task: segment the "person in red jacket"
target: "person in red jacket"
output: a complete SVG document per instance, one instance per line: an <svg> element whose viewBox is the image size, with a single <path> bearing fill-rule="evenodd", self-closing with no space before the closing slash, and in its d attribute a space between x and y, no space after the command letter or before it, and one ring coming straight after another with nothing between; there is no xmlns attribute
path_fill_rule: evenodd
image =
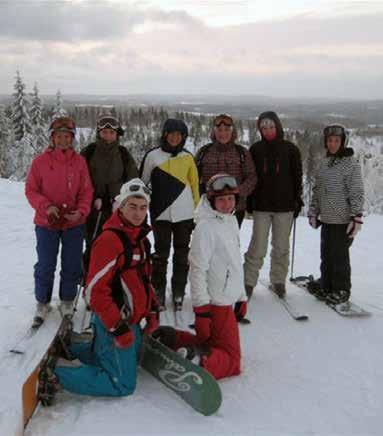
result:
<svg viewBox="0 0 383 436"><path fill-rule="evenodd" d="M68 391L78 394L98 396L125 396L133 393L136 387L138 355L142 340L140 321L146 319L144 333L151 334L158 326L158 303L150 280L151 274L150 246L147 235L151 228L145 222L150 199L150 191L140 179L135 178L124 184L121 189L120 195L115 198L119 207L105 223L102 232L92 245L85 295L92 311L92 326L94 334L92 342L73 343L70 350L76 359L71 361L59 358L53 376L53 385L58 384Z"/></svg>
<svg viewBox="0 0 383 436"><path fill-rule="evenodd" d="M26 197L35 211L34 219L37 242L37 262L34 268L35 292L37 307L32 327L37 328L43 323L50 308L59 247L61 242L61 266L59 296L61 301L60 309L63 316L70 316L72 312L73 301L76 297L78 285L81 279L82 271L81 263L84 233L84 224L89 213L93 195L93 190L85 159L72 148L76 130L75 122L70 117L59 117L52 122L50 128L50 138L51 142L48 148L33 160L26 180L25 191Z"/></svg>

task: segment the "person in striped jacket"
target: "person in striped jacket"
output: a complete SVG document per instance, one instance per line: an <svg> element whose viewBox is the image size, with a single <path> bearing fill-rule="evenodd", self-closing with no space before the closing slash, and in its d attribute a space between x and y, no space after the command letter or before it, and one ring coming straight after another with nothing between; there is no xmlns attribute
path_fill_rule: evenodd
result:
<svg viewBox="0 0 383 436"><path fill-rule="evenodd" d="M321 232L321 289L317 293L318 298L330 304L338 304L347 302L350 298L351 282L351 273L349 249L355 237L362 227L362 221L364 198L364 189L360 166L354 155L353 148L347 147L348 133L342 125L332 124L324 128L324 141L327 154L320 167L317 174L309 210L309 224L314 228L318 228L322 223Z"/></svg>

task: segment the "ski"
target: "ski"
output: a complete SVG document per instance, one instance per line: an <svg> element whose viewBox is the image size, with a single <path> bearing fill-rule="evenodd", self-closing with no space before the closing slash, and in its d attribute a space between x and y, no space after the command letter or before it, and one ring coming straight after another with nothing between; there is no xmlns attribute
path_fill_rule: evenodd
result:
<svg viewBox="0 0 383 436"><path fill-rule="evenodd" d="M284 298L279 298L273 291L271 287L271 284L267 283L266 281L260 280L263 286L267 288L275 297L275 298L287 312L291 317L293 319L297 321L306 321L310 318L309 317L308 315L300 312L290 303L286 297Z"/></svg>
<svg viewBox="0 0 383 436"><path fill-rule="evenodd" d="M344 303L336 304L330 304L324 301L322 301L324 305L330 308L340 315L347 317L363 317L370 316L372 312L370 312L358 305L351 301L348 301ZM291 283L315 296L315 290L317 290L319 285L319 281L314 279L313 274L308 276L301 276L290 279Z"/></svg>
<svg viewBox="0 0 383 436"><path fill-rule="evenodd" d="M222 400L222 394L218 383L208 372L201 367L184 358L178 353L170 349L155 339L150 336L145 336L143 342L141 361L142 367L179 396L196 411L206 416L214 414L220 407Z"/></svg>

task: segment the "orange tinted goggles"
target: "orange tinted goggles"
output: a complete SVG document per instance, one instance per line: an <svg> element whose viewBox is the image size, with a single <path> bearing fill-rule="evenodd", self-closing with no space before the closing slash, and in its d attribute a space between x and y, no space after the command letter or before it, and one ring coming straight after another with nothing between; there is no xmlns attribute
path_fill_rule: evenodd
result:
<svg viewBox="0 0 383 436"><path fill-rule="evenodd" d="M233 125L233 120L229 115L223 114L222 115L218 115L214 120L214 125L215 127L219 127L222 125L229 127L232 127Z"/></svg>
<svg viewBox="0 0 383 436"><path fill-rule="evenodd" d="M62 118L58 118L52 122L51 127L52 130L55 130L66 129L71 131L75 129L75 127L76 127L74 122L71 118L67 117L60 117Z"/></svg>

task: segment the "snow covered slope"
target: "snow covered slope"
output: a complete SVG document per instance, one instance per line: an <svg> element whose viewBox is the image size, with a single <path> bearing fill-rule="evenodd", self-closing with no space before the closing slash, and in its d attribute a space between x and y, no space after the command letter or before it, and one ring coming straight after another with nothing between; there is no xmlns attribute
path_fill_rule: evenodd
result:
<svg viewBox="0 0 383 436"><path fill-rule="evenodd" d="M256 287L256 298L250 303L249 318L253 321L250 326L241 326L243 361L243 375L220 382L223 394L223 404L218 413L210 417L200 416L144 371L140 370L137 390L133 396L120 399L78 397L67 393L61 394L57 405L47 409L39 409L26 432L27 436L90 435L258 435L278 436L378 435L383 434L383 355L382 351L383 335L383 216L366 217L364 226L352 248L353 284L352 299L374 313L367 319L344 319L301 290L289 285L288 291L294 304L311 317L309 321L301 323L292 320L264 286ZM1 267L0 304L0 353L3 362L18 336L29 326L34 311L33 280L33 265L35 261L35 242L31 211L23 195L24 184L0 180L0 263ZM297 222L296 251L294 275L310 273L319 274L319 232L311 229L303 217ZM0 398L4 410L15 394L12 383L3 383ZM251 221L245 221L241 233L243 252L251 236ZM8 414L0 414L0 435L8 436L6 429ZM186 303L185 323L192 317L189 297ZM261 276L267 279L269 262L267 258Z"/></svg>

